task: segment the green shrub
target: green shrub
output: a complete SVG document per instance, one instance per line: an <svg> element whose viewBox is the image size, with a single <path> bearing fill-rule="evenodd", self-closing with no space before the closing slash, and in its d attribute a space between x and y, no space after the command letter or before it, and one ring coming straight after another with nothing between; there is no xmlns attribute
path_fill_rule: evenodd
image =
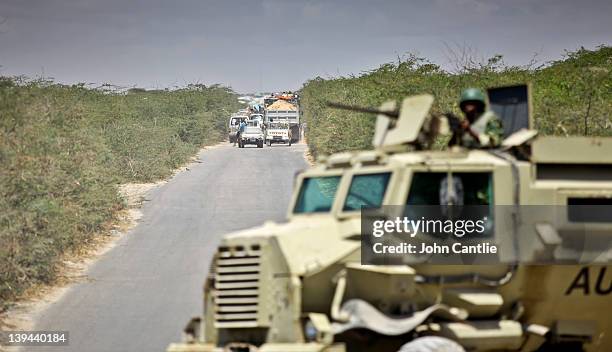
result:
<svg viewBox="0 0 612 352"><path fill-rule="evenodd" d="M132 90L126 93L111 93L87 89L83 85L65 86L43 81L27 82L18 79L0 78L0 215L0 311L28 287L34 284L51 282L55 276L60 255L91 241L99 233L111 224L117 213L124 205L117 193L116 184L130 182L151 182L168 176L177 167L188 160L202 145L223 140L228 114L240 106L234 93L228 88L196 86L174 91L156 91Z"/></svg>
<svg viewBox="0 0 612 352"><path fill-rule="evenodd" d="M458 112L457 100L461 90L472 85L481 88L532 82L535 124L540 133L562 135L589 135L612 135L612 121L609 116L612 109L612 47L603 46L594 51L583 49L569 53L563 59L539 68L511 67L504 65L501 56L495 56L482 65L464 67L457 73L450 73L424 59L413 56L397 64L389 63L357 77L342 77L331 79L316 78L305 83L301 91L301 106L308 128L306 134L311 152L315 155L353 149L369 149L375 121L374 116L327 108L325 102L331 101L364 106L377 106L385 100L399 100L410 94L430 93L436 97L434 110Z"/></svg>

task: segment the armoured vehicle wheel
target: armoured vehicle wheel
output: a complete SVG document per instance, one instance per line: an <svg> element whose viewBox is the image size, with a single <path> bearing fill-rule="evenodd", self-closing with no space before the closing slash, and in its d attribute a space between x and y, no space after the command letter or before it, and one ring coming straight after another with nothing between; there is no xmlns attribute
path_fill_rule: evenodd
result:
<svg viewBox="0 0 612 352"><path fill-rule="evenodd" d="M550 344L548 343L541 347L536 351L541 352L552 352L556 351L579 352L583 352L584 350L582 343L576 342L572 343L570 342L568 343L554 344Z"/></svg>
<svg viewBox="0 0 612 352"><path fill-rule="evenodd" d="M271 148L272 142L270 141L268 141L267 145L268 143L268 147L269 145Z"/></svg>
<svg viewBox="0 0 612 352"><path fill-rule="evenodd" d="M425 337L418 338L410 342L405 344L400 348L398 352L466 352L460 345L453 341L449 339L443 337L433 336L427 336Z"/></svg>
<svg viewBox="0 0 612 352"><path fill-rule="evenodd" d="M258 149L259 148L263 148L263 141L259 142L257 144Z"/></svg>

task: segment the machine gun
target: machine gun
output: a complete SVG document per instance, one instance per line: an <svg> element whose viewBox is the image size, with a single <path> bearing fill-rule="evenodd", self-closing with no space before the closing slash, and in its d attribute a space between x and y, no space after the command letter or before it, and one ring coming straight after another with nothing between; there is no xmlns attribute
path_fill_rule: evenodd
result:
<svg viewBox="0 0 612 352"><path fill-rule="evenodd" d="M380 115L384 115L390 118L394 119L398 119L400 115L400 111L398 109L392 110L385 110L367 107L363 107L350 105L334 102L327 102L327 106L333 108L344 110L373 114Z"/></svg>
<svg viewBox="0 0 612 352"><path fill-rule="evenodd" d="M395 102L386 102L379 108L363 107L334 102L327 102L327 106L332 108L377 115L376 131L373 140L373 147L385 147L409 144L418 149L430 149L439 135L452 133L453 139L464 132L461 126L461 119L452 113L432 114L430 110L433 99L429 94L405 99L402 103L402 110L398 109Z"/></svg>

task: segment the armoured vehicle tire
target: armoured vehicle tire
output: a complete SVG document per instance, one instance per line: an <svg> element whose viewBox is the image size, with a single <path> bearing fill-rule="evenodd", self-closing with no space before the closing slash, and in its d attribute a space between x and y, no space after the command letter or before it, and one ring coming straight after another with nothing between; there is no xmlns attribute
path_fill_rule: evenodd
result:
<svg viewBox="0 0 612 352"><path fill-rule="evenodd" d="M272 144L272 142L271 141L267 141L269 142L267 143L270 148Z"/></svg>
<svg viewBox="0 0 612 352"><path fill-rule="evenodd" d="M257 144L258 149L259 148L263 148L263 141L259 142Z"/></svg>
<svg viewBox="0 0 612 352"><path fill-rule="evenodd" d="M538 349L537 352L552 352L556 351L573 352L583 352L584 350L582 343L577 342L573 343L569 342L570 343L550 344L548 343Z"/></svg>
<svg viewBox="0 0 612 352"><path fill-rule="evenodd" d="M403 345L397 352L465 352L464 348L454 341L443 337L433 336L424 336L416 339Z"/></svg>

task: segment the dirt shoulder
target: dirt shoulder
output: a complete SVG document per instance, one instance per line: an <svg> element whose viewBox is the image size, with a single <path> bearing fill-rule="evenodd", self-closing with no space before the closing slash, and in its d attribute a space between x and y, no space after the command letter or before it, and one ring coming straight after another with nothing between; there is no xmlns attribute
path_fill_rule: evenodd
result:
<svg viewBox="0 0 612 352"><path fill-rule="evenodd" d="M304 154L304 158L308 164L310 166L314 166L316 162L315 158L314 157L311 153L308 142L306 138L307 137L303 137L302 141L299 142L302 143L306 145L305 151Z"/></svg>
<svg viewBox="0 0 612 352"><path fill-rule="evenodd" d="M147 195L153 190L162 186L178 174L189 170L192 165L199 162L198 155L203 151L218 147L227 142L222 142L215 145L204 147L184 165L176 169L168 179L152 183L132 183L117 185L117 191L126 202L126 208L120 211L117 217L117 221L111 226L109 231L97 235L93 241L73 252L64 255L61 260L61 268L54 283L50 285L37 285L29 289L6 311L0 314L0 330L28 331L33 329L36 318L41 313L51 304L58 301L74 284L88 280L87 271L98 259L118 244L119 240L125 236L129 235L130 231L137 225L142 216L141 208L144 202L148 201ZM14 351L8 349L0 347L0 351Z"/></svg>

